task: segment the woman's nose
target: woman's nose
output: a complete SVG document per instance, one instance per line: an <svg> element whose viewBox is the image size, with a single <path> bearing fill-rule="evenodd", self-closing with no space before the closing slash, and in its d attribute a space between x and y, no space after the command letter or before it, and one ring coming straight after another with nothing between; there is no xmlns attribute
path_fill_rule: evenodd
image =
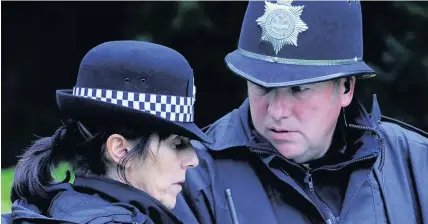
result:
<svg viewBox="0 0 428 224"><path fill-rule="evenodd" d="M183 159L181 165L183 169L188 168L193 168L199 165L199 160L196 152L194 148L192 147L189 148L189 149L184 152Z"/></svg>

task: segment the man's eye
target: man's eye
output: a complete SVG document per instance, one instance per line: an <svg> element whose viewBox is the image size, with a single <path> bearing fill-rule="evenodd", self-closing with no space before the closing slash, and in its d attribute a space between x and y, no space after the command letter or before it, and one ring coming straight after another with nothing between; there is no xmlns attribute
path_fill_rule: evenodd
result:
<svg viewBox="0 0 428 224"><path fill-rule="evenodd" d="M298 93L308 90L309 88L302 86L294 86L290 88L290 91L293 93Z"/></svg>

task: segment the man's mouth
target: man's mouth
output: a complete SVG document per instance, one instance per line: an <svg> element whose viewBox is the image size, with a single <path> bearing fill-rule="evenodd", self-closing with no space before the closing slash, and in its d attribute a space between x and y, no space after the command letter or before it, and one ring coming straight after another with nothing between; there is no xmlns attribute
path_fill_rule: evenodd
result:
<svg viewBox="0 0 428 224"><path fill-rule="evenodd" d="M271 132L271 136L274 140L283 141L292 141L296 139L298 135L297 136L298 132L297 131L289 129L275 128L269 128L270 134Z"/></svg>
<svg viewBox="0 0 428 224"><path fill-rule="evenodd" d="M296 132L296 131L288 129L276 128L269 128L270 131L277 133L285 133L292 132Z"/></svg>

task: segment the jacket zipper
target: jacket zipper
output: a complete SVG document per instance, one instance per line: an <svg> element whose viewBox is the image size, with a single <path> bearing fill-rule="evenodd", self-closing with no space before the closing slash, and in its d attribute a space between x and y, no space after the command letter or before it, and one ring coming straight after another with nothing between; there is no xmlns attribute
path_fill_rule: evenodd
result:
<svg viewBox="0 0 428 224"><path fill-rule="evenodd" d="M311 171L310 168L307 168L306 176L307 174L308 176L308 186L310 190L314 195L318 202L319 201L326 209L326 210L330 217L331 221L332 224L335 224L336 222L336 218L333 214L332 212L326 204L320 199L319 198L314 190L312 178L312 174L316 171L322 170L329 171L338 171L351 164L356 163L363 161L369 160L375 157L376 156L370 155L372 156L367 156L351 161L349 161L342 165L341 167L337 168L317 168Z"/></svg>
<svg viewBox="0 0 428 224"><path fill-rule="evenodd" d="M311 193L313 193L315 197L323 206L326 210L329 215L329 219L324 221L329 224L336 224L336 221L337 222L335 217L329 208L323 201L319 199L314 190L314 187L312 179L312 174L316 171L322 170L329 171L338 171L351 164L352 164L371 159L375 157L375 155L367 156L354 160L344 163L341 167L335 168L317 168L311 171L309 168L305 171L302 167L289 162L287 159L280 154L274 152L257 150L258 149L252 149L252 151L256 153L261 155L264 154L275 155L281 158L289 164L299 168L300 169L304 172L305 172L306 176L304 182L308 184L309 189ZM293 179L281 166L280 170L286 174L289 178L293 180Z"/></svg>
<svg viewBox="0 0 428 224"><path fill-rule="evenodd" d="M309 168L308 168L306 172L306 174L304 182L308 184L309 189L311 193L317 202L319 202L325 209L326 210L329 217L329 220L327 220L327 223L331 223L334 224L336 223L336 219L331 210L318 196L314 189L314 187L312 179L312 174Z"/></svg>

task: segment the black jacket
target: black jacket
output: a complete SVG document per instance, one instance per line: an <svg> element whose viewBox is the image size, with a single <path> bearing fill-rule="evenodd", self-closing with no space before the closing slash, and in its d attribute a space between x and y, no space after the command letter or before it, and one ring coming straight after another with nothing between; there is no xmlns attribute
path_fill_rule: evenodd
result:
<svg viewBox="0 0 428 224"><path fill-rule="evenodd" d="M146 193L131 186L106 178L92 175L87 177L77 176L73 184L65 183L58 184L50 187L48 193L51 197L45 200L34 202L30 205L27 201L20 199L16 200L12 206L12 213L1 217L5 219L13 220L13 223L89 223L93 224L110 223L122 223L157 224L182 223L171 211L158 201Z"/></svg>

